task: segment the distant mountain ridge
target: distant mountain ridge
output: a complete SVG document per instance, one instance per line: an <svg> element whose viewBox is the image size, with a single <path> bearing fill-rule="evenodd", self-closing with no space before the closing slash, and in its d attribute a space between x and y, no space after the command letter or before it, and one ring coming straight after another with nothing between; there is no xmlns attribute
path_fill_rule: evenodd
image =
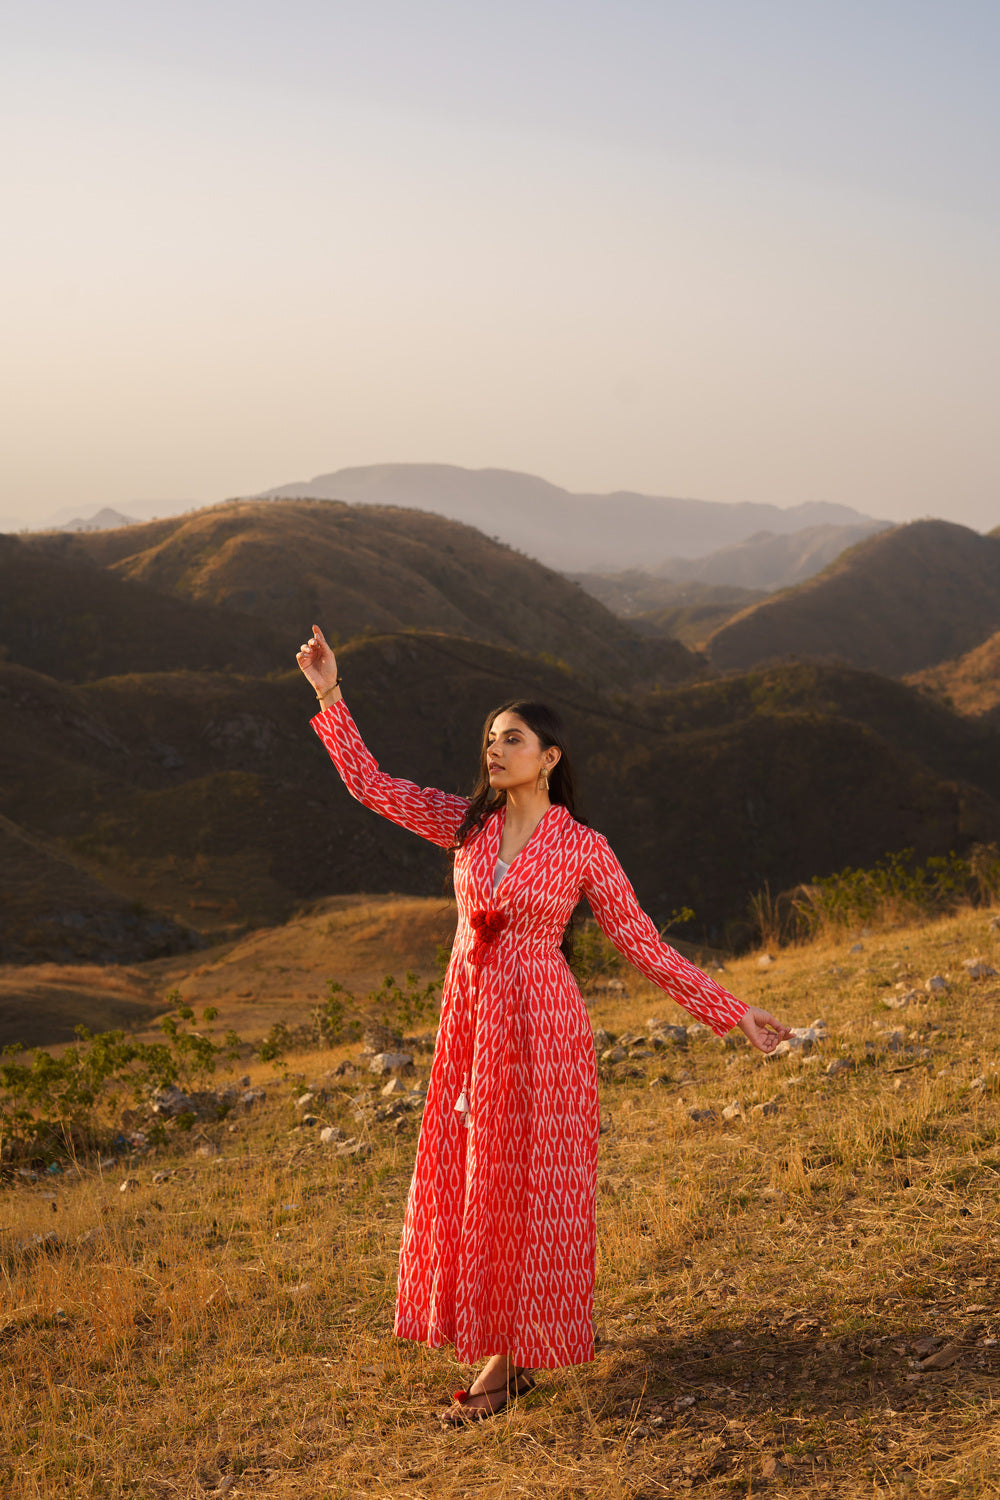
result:
<svg viewBox="0 0 1000 1500"><path fill-rule="evenodd" d="M472 526L562 571L613 570L649 565L671 556L696 557L742 541L764 530L781 535L816 526L871 526L886 525L847 506L813 501L783 510L776 505L746 502L731 503L649 496L629 491L600 494L574 493L535 476L501 469L471 470L445 464L382 464L341 470L269 489L254 498L281 500L305 498L342 500L348 503L423 509Z"/></svg>
<svg viewBox="0 0 1000 1500"><path fill-rule="evenodd" d="M103 507L89 516L79 515L60 525L57 530L68 532L76 532L114 529L137 524L137 518L125 515L110 507Z"/></svg>
<svg viewBox="0 0 1000 1500"><path fill-rule="evenodd" d="M670 557L654 568L656 574L674 582L696 582L718 586L770 591L797 585L829 566L841 554L873 533L890 529L888 522L867 522L854 525L816 525L783 535L764 530L746 539L699 558Z"/></svg>

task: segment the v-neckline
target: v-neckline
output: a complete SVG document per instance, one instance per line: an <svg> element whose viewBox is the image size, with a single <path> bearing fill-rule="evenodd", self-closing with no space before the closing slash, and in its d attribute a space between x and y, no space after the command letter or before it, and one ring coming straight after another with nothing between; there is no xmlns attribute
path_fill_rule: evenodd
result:
<svg viewBox="0 0 1000 1500"><path fill-rule="evenodd" d="M517 854L507 864L506 870L500 881L493 890L493 897L498 896L507 879L530 847L540 829L554 808L560 804L550 803ZM499 851L502 844L506 821L506 806L501 811L498 821L499 827L499 837L493 867L490 871L491 886L496 862L501 859Z"/></svg>

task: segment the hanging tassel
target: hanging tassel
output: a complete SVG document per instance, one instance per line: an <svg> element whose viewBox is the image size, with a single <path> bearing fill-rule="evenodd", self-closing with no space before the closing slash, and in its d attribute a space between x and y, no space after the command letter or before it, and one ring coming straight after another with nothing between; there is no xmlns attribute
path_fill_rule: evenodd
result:
<svg viewBox="0 0 1000 1500"><path fill-rule="evenodd" d="M469 1101L464 1087L454 1107L455 1111L460 1116L462 1125L468 1129L470 1125L470 1110Z"/></svg>

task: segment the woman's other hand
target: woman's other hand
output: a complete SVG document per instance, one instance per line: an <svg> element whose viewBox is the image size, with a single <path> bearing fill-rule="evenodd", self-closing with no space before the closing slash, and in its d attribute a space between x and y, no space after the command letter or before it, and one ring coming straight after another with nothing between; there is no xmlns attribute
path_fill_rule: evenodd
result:
<svg viewBox="0 0 1000 1500"><path fill-rule="evenodd" d="M301 670L318 695L333 688L337 682L338 675L335 655L318 626L314 624L312 628L313 634L310 640L303 644L296 656L296 660Z"/></svg>
<svg viewBox="0 0 1000 1500"><path fill-rule="evenodd" d="M737 1024L753 1047L766 1054L772 1053L780 1041L787 1039L793 1034L791 1028L777 1020L769 1013L761 1009L751 1006Z"/></svg>

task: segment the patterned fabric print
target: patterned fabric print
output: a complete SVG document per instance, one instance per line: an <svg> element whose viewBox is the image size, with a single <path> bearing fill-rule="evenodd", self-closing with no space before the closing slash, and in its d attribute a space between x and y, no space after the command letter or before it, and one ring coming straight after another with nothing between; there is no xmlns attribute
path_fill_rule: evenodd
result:
<svg viewBox="0 0 1000 1500"><path fill-rule="evenodd" d="M501 810L457 854L454 866L459 925L443 990L441 1020L403 1231L395 1324L396 1334L438 1347L451 1341L461 1362L474 1363L492 1354L510 1353L520 1367L537 1368L581 1363L593 1358L592 1306L595 1256L595 1192L599 1114L592 1026L560 947L563 930L581 894L586 895L601 927L631 962L720 1035L736 1023L747 1007L661 941L604 838L553 805L494 893L493 876L504 825ZM342 701L312 720L353 797L442 847L449 847L467 804L463 799L381 774ZM454 1107L464 1089L471 1109L468 1129ZM482 963L483 914L492 913L487 961Z"/></svg>

